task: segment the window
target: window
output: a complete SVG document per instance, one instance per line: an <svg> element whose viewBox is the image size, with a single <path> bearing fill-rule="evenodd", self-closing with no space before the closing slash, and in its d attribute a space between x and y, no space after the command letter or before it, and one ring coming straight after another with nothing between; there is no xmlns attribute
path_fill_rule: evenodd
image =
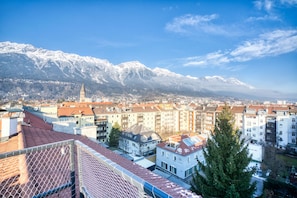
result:
<svg viewBox="0 0 297 198"><path fill-rule="evenodd" d="M294 132L293 131L292 136L296 136L296 133Z"/></svg>
<svg viewBox="0 0 297 198"><path fill-rule="evenodd" d="M189 169L185 171L185 177L187 177L193 174L196 166L192 167ZM197 165L197 170L199 170L199 168Z"/></svg>
<svg viewBox="0 0 297 198"><path fill-rule="evenodd" d="M282 135L282 131L281 132L280 130L279 135Z"/></svg>
<svg viewBox="0 0 297 198"><path fill-rule="evenodd" d="M176 161L176 156L173 156L173 160Z"/></svg>
<svg viewBox="0 0 297 198"><path fill-rule="evenodd" d="M162 168L167 170L168 165L166 165L168 164L162 161L161 164L161 166Z"/></svg>
<svg viewBox="0 0 297 198"><path fill-rule="evenodd" d="M260 129L263 129L263 126L260 126Z"/></svg>
<svg viewBox="0 0 297 198"><path fill-rule="evenodd" d="M295 122L295 118L292 118L292 122Z"/></svg>
<svg viewBox="0 0 297 198"><path fill-rule="evenodd" d="M294 125L292 125L292 129L295 129L297 127Z"/></svg>
<svg viewBox="0 0 297 198"><path fill-rule="evenodd" d="M178 173L177 172L175 167L171 166L170 167L170 172L174 174Z"/></svg>

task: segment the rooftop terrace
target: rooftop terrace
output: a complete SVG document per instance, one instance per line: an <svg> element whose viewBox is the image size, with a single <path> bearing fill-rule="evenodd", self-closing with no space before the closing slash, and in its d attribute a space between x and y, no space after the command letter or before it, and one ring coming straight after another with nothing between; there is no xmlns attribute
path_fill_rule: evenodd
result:
<svg viewBox="0 0 297 198"><path fill-rule="evenodd" d="M24 120L28 125L23 125L21 131L7 142L0 143L0 163L0 194L6 197L80 197L82 194L87 197L201 197L185 189L170 181L161 177L142 167L120 156L83 136L74 135L53 131L51 126L29 112L25 112L25 116ZM18 144L17 148L14 144Z"/></svg>

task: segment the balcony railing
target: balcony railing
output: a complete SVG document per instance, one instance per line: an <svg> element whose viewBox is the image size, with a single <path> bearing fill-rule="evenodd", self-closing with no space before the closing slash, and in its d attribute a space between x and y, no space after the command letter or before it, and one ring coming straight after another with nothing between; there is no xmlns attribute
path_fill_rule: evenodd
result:
<svg viewBox="0 0 297 198"><path fill-rule="evenodd" d="M41 197L81 197L82 193L86 197L172 197L157 187L137 176L79 141L70 140L34 147L24 149L0 154L0 194L4 197L32 197L36 198ZM8 169L14 169L10 171L5 171Z"/></svg>

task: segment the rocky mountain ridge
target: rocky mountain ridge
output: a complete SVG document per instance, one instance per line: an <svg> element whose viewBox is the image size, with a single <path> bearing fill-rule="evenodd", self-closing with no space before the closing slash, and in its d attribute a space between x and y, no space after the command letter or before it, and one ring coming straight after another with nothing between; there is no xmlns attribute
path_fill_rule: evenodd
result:
<svg viewBox="0 0 297 198"><path fill-rule="evenodd" d="M92 95L110 96L116 94L133 94L140 95L164 93L197 96L215 96L227 94L234 96L238 96L255 92L253 87L235 78L224 78L220 76L213 76L199 77L185 76L157 67L152 69L137 61L126 62L118 65L114 65L107 60L86 56L81 56L74 54L65 53L61 51L54 51L38 48L28 44L21 44L9 42L0 42L0 74L1 86L0 93L9 93L14 92L13 96L26 94L35 97L40 97L41 93L50 98L56 98L64 95L73 96L77 96L81 83L85 83ZM18 80L24 80L21 84ZM30 81L35 83L29 83Z"/></svg>

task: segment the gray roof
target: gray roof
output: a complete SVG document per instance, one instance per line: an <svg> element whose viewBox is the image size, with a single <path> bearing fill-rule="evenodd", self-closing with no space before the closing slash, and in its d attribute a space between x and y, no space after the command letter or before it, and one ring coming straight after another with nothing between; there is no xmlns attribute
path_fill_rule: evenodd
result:
<svg viewBox="0 0 297 198"><path fill-rule="evenodd" d="M156 140L161 140L161 137L154 131L150 130L146 128L142 125L135 124L137 125L134 125L129 128L121 133L121 137L124 138L129 139L138 143L144 143Z"/></svg>

